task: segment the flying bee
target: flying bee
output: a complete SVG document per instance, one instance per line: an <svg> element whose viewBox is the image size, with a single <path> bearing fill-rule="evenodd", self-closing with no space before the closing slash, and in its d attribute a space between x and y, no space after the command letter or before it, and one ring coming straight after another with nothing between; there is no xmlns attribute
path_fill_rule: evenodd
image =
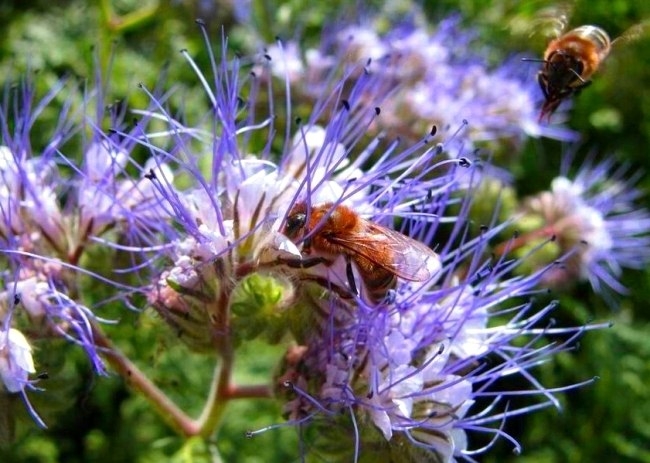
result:
<svg viewBox="0 0 650 463"><path fill-rule="evenodd" d="M346 263L346 275L349 287L354 293L358 295L352 264L356 267L369 302L378 303L385 299L390 289L394 288L398 278L409 281L420 282L429 280L440 271L441 265L439 256L427 246L396 231L384 227L362 218L346 205L329 203L309 208L304 201L294 206L287 217L283 233L296 244L302 243L303 259L286 263L293 267L306 268L321 264L331 266L339 256L343 256Z"/></svg>
<svg viewBox="0 0 650 463"><path fill-rule="evenodd" d="M537 77L541 89L545 97L545 101L540 112L539 121L545 117L549 118L562 102L587 87L591 83L590 79L610 53L612 46L639 38L646 26L646 22L634 26L612 41L606 31L600 27L593 25L583 25L564 33L568 20L567 14L563 13L552 19L554 38L548 43L542 60L530 59L525 61L538 61L543 63Z"/></svg>
<svg viewBox="0 0 650 463"><path fill-rule="evenodd" d="M601 28L593 25L586 25L574 29L551 41L544 54L543 66L538 75L538 81L545 98L540 115L540 121L545 116L550 117L560 104L564 100L591 84L590 78L610 52L611 42L609 35Z"/></svg>

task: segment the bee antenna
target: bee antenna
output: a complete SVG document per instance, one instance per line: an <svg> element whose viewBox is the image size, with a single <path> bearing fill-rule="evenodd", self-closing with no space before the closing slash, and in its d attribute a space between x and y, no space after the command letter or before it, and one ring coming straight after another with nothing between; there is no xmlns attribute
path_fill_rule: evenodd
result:
<svg viewBox="0 0 650 463"><path fill-rule="evenodd" d="M521 61L528 62L547 63L548 63L548 61L544 59L534 58L521 58Z"/></svg>

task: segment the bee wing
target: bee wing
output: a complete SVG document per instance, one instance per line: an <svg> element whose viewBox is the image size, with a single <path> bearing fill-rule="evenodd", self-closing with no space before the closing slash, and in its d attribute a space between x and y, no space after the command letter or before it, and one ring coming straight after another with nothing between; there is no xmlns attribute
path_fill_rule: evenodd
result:
<svg viewBox="0 0 650 463"><path fill-rule="evenodd" d="M622 34L612 41L612 46L619 46L631 42L638 40L643 37L647 35L650 28L650 20L646 20L631 27L622 33Z"/></svg>
<svg viewBox="0 0 650 463"><path fill-rule="evenodd" d="M344 237L337 236L328 238L334 243L346 248L352 253L362 256L377 265L389 271L398 277L410 281L425 281L431 278L441 270L441 263L438 254L425 245L401 233L364 220L364 229L359 232L348 234ZM391 258L386 258L387 253Z"/></svg>
<svg viewBox="0 0 650 463"><path fill-rule="evenodd" d="M560 3L540 9L535 15L532 24L531 36L540 36L546 39L557 38L566 30L574 7L568 3Z"/></svg>

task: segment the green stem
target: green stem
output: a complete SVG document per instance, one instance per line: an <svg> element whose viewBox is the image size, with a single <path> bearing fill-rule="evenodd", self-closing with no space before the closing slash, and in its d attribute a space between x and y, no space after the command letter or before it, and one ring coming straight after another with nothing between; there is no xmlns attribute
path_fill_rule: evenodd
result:
<svg viewBox="0 0 650 463"><path fill-rule="evenodd" d="M184 413L167 395L148 379L143 372L114 346L97 325L93 324L93 333L96 345L104 349L104 356L108 362L127 382L130 386L143 395L169 425L178 433L187 436L193 436L199 434L200 430L199 424Z"/></svg>
<svg viewBox="0 0 650 463"><path fill-rule="evenodd" d="M222 417L225 411L230 389L234 355L231 336L226 334L217 338L215 347L221 359L221 364L220 368L215 369L208 399L198 420L200 433L204 437L211 436L221 422ZM225 287L220 293L217 304L216 316L212 322L216 325L215 331L219 333L230 333L230 319L229 308L230 288Z"/></svg>
<svg viewBox="0 0 650 463"><path fill-rule="evenodd" d="M222 417L226 409L226 405L228 400L228 393L231 387L230 382L233 364L232 359L232 353L223 353L222 360L220 368L215 368L209 396L197 424L199 429L199 434L204 437L208 437L212 435L221 422Z"/></svg>

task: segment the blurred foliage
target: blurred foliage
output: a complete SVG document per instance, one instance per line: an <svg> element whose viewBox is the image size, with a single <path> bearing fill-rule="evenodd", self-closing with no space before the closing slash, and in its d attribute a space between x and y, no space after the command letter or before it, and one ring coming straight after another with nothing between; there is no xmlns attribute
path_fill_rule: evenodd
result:
<svg viewBox="0 0 650 463"><path fill-rule="evenodd" d="M323 26L350 13L361 20L370 14L371 4L354 11L342 0L325 2L253 0L249 2L196 0L98 1L17 0L0 2L0 86L17 82L31 74L42 96L61 78L83 83L102 75L109 96L107 103L122 99L131 107L145 107L149 100L136 83L153 88L163 80L180 91L184 113L204 114L206 102L189 66L185 64L178 50L185 49L202 65L207 65L207 53L194 19L205 20L217 53L222 29L228 37L230 51L251 55L276 38L300 38L303 43L317 43ZM601 378L596 384L561 395L562 412L545 411L510 421L505 428L524 444L522 456L513 456L511 446L502 441L482 462L582 462L587 461L650 462L650 315L646 309L650 288L649 271L627 273L623 282L633 291L614 312L586 287L578 288L572 299L565 298L557 315L565 323L580 325L592 319L614 321L612 329L585 334L578 350L540 368L541 382L549 387L582 381L596 374ZM176 438L142 398L131 394L118 376L95 378L77 349L61 345L66 350L66 365L47 365L51 378L45 394L30 394L34 404L52 426L46 431L39 430L27 419L19 421L16 444L0 449L0 461L24 462L205 461L252 462L295 461L298 447L296 429L275 429L247 440L244 432L277 422L281 411L273 401L253 400L233 403L214 442ZM650 127L650 39L646 33L638 42L618 45L590 88L575 99L568 124L581 133L584 141L576 159L593 151L647 171L649 165ZM213 359L188 355L161 321L149 313L126 313L122 310L104 315L120 321L110 333L127 353L144 360L144 368L179 404L198 413L197 401L205 395ZM478 28L480 40L495 64L515 51L542 54L545 44L530 34L537 12L550 2L505 0L444 0L422 3L431 23L459 11L466 25ZM650 2L631 0L575 0L570 25L598 24L616 36L632 25L650 19ZM516 170L520 195L543 189L558 171L564 148L552 140L531 140ZM245 345L238 371L240 378L263 384L272 375L267 369L280 354L263 345ZM50 388L72 400L65 413L47 407L47 402L61 404L51 396ZM383 7L388 16L406 13L410 5L404 1L392 1ZM60 104L73 93L79 101L85 86L73 84L56 100ZM41 115L42 127L55 126L58 114L54 110ZM33 147L43 146L49 131L34 131ZM20 404L0 403L26 416ZM650 192L650 180L645 175L641 185ZM531 65L530 78L534 80L537 66Z"/></svg>

